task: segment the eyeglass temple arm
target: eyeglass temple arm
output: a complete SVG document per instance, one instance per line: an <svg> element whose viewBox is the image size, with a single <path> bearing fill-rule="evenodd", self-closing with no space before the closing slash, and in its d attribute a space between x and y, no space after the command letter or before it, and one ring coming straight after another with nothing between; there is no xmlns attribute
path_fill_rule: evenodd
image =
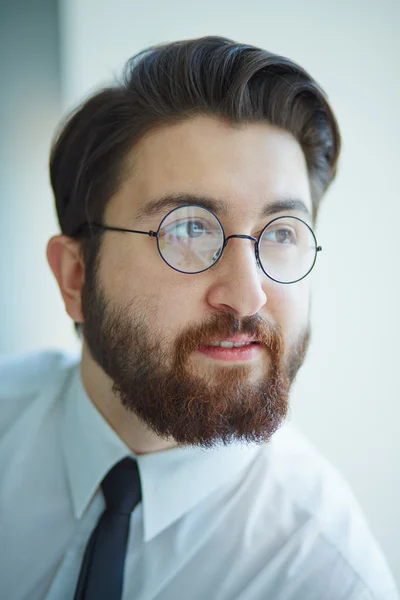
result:
<svg viewBox="0 0 400 600"><path fill-rule="evenodd" d="M118 231L136 233L147 235L151 237L157 237L157 233L152 230L148 231L134 230L128 229L109 226L106 226L95 222L91 224L91 225L97 228L104 230Z"/></svg>

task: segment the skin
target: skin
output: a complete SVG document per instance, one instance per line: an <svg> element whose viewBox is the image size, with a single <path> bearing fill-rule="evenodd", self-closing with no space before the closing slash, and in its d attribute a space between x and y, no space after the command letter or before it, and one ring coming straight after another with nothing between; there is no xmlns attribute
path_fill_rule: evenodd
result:
<svg viewBox="0 0 400 600"><path fill-rule="evenodd" d="M220 219L227 235L237 234L258 235L267 222L283 214L297 216L306 220L303 213L288 211L260 219L261 207L283 197L302 199L311 212L311 196L305 158L300 146L291 134L264 123L232 125L208 116L197 116L189 120L153 130L133 148L127 165L123 184L107 205L102 223L130 229L156 230L163 215L150 217L139 225L135 219L136 210L154 198L171 193L195 193L225 201L230 211L229 217ZM133 305L132 299L139 298L141 308L162 333L159 343L166 356L172 355L175 340L188 327L194 327L205 319L227 312L237 319L258 315L280 329L286 354L309 324L310 276L295 284L281 285L269 279L256 265L253 241L231 238L217 267L196 275L177 273L161 260L154 240L146 236L107 232L101 246L98 276L99 282L111 305ZM137 454L161 451L176 446L176 439L158 436L133 413L116 400L111 379L93 358L87 345L83 340L81 377L88 396L125 443ZM85 279L85 268L79 253L79 243L64 235L57 235L49 241L47 251L48 262L58 283L68 315L76 322L85 323L82 305L82 289ZM195 351L190 358L190 368L193 373L208 380L216 378L221 369L237 369L237 363L220 363ZM269 355L263 350L249 368L249 381L255 382L269 371Z"/></svg>

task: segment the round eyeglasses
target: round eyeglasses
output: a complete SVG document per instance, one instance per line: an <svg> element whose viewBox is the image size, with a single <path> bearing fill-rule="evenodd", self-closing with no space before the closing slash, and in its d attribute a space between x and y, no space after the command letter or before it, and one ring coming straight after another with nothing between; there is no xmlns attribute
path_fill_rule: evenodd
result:
<svg viewBox="0 0 400 600"><path fill-rule="evenodd" d="M92 222L92 226L103 230L118 231L143 234L156 238L159 254L167 265L176 271L188 274L197 274L206 271L218 263L229 240L233 238L248 239L254 242L256 264L273 281L283 284L295 283L306 277L315 265L317 255L322 249L317 243L314 232L306 222L295 216L284 216L273 219L263 229L257 238L252 236L239 234L226 237L222 224L214 213L204 207L196 205L185 205L172 210L163 218L157 231L141 231L108 226Z"/></svg>

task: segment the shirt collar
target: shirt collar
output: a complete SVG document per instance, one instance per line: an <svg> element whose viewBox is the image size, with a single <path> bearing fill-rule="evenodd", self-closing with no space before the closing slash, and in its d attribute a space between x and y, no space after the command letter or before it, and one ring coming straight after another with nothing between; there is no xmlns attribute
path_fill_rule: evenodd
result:
<svg viewBox="0 0 400 600"><path fill-rule="evenodd" d="M209 449L192 446L174 448L163 451L137 456L123 442L97 409L87 395L82 383L79 364L73 370L65 396L65 411L63 425L63 447L70 490L75 516L80 519L105 475L113 465L126 456L131 456L137 460L141 479L144 529L144 541L150 540L218 488L231 481L247 468L260 450L260 445L256 443L249 444L240 442L234 442L228 445L221 444Z"/></svg>
<svg viewBox="0 0 400 600"><path fill-rule="evenodd" d="M68 479L72 498L75 517L79 519L82 515L105 475L111 467L125 457L134 455L110 426L89 398L82 384L80 373L80 363L73 368L65 396L63 427L63 447Z"/></svg>

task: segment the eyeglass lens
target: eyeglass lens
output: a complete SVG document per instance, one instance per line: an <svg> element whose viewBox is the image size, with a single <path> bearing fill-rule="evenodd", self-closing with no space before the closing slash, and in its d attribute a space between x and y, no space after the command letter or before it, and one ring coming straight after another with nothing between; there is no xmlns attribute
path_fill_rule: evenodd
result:
<svg viewBox="0 0 400 600"><path fill-rule="evenodd" d="M224 233L219 221L213 213L201 207L193 206L184 206L171 211L163 220L158 231L158 245L160 253L167 264L176 270L186 273L199 273L211 267L218 259L223 249L224 241ZM273 279L282 283L288 283L296 281L304 277L310 271L314 264L316 255L316 241L313 232L305 222L295 217L280 217L272 221L263 231L258 246L259 258L263 271Z"/></svg>

